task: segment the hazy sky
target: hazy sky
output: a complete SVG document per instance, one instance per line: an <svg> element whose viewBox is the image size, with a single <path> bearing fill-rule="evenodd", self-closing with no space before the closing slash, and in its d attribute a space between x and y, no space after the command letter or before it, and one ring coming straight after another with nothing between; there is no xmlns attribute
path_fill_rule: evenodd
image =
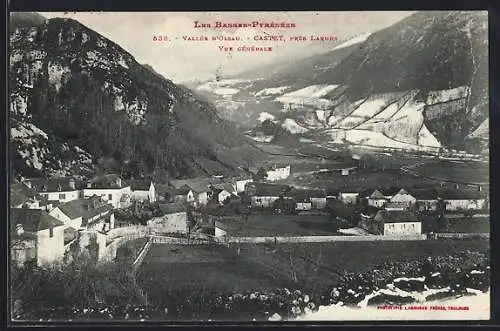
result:
<svg viewBox="0 0 500 331"><path fill-rule="evenodd" d="M364 12L357 12L134 12L114 12L40 13L48 18L59 17L73 18L118 44L132 54L138 62L150 64L155 70L176 82L189 80L214 78L217 71L230 75L256 67L263 64L288 58L310 55L326 51L334 47L336 43L360 35L372 32L388 26L412 14L414 12ZM261 28L212 29L208 28L194 29L194 21L213 23L217 21L243 23L255 21L266 22L287 22L296 24L296 28L283 28L279 29ZM291 36L336 36L338 41L281 42L277 41L254 41L253 36L265 34ZM218 46L263 46L273 46L273 52L221 52ZM194 41L184 41L182 36L224 36L239 36L244 40L240 42ZM153 35L167 35L173 41L167 42L153 42Z"/></svg>

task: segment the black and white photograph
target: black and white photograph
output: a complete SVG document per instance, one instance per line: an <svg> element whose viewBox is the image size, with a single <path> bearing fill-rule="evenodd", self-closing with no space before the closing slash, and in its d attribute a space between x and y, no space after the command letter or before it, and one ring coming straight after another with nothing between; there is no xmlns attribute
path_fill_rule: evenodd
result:
<svg viewBox="0 0 500 331"><path fill-rule="evenodd" d="M100 322L257 322L490 320L490 196L488 11L228 11L224 12L10 12L8 27L9 185L8 232L9 317L11 322L63 323Z"/></svg>

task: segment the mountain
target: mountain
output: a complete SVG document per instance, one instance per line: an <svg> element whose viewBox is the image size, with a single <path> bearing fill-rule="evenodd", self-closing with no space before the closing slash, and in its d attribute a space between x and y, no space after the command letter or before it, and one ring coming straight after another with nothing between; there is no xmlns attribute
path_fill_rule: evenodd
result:
<svg viewBox="0 0 500 331"><path fill-rule="evenodd" d="M231 174L238 171L238 167L246 164L258 154L246 138L237 133L233 125L218 117L213 105L206 101L197 99L189 89L175 84L157 73L151 68L137 63L133 56L116 44L74 20L54 18L35 26L17 28L10 32L9 48L10 52L9 75L11 142L11 152L15 174L27 176L47 175L52 176L91 172L96 170L96 166L105 163L113 170L132 175L142 172L149 173L163 169L169 177L182 177L216 173Z"/></svg>
<svg viewBox="0 0 500 331"><path fill-rule="evenodd" d="M37 26L43 24L47 19L43 16L37 13L31 12L17 12L15 13L11 13L9 23L9 28L11 31L17 28L23 28Z"/></svg>
<svg viewBox="0 0 500 331"><path fill-rule="evenodd" d="M380 147L392 147L406 149L421 149L437 151L441 148L464 149L474 152L487 150L488 104L488 63L487 14L483 12L446 12L430 11L416 13L391 26L364 36L359 36L338 46L330 52L304 59L260 79L246 80L244 85L225 82L207 82L199 87L219 96L211 100L219 103L218 109L228 104L238 109L238 113L249 113L254 126L259 124L260 111L274 116L275 121L310 139L326 143L344 143ZM233 112L220 110L225 118L232 119ZM290 120L296 122L291 127Z"/></svg>

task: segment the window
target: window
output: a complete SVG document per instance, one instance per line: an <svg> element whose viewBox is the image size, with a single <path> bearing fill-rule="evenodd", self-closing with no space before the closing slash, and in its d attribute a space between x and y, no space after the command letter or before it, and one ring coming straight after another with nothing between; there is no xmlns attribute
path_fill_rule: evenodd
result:
<svg viewBox="0 0 500 331"><path fill-rule="evenodd" d="M51 239L54 235L53 228L53 227L50 227L49 230L49 235Z"/></svg>
<svg viewBox="0 0 500 331"><path fill-rule="evenodd" d="M112 200L112 194L108 194L108 200Z"/></svg>
<svg viewBox="0 0 500 331"><path fill-rule="evenodd" d="M64 194L59 194L59 200L63 200L66 199L66 195Z"/></svg>

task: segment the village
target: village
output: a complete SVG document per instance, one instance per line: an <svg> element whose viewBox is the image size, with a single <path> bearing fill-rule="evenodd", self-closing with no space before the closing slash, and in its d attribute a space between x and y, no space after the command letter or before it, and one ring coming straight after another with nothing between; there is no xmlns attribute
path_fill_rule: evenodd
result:
<svg viewBox="0 0 500 331"><path fill-rule="evenodd" d="M70 251L81 251L96 247L98 260L113 260L119 247L128 241L152 235L163 243L175 239L188 241L194 239L206 243L261 242L271 240L283 242L310 242L343 240L346 236L358 240L418 240L475 236L489 237L489 198L482 186L466 187L455 185L408 187L387 186L361 190L351 189L305 188L284 184L292 174L290 164L272 164L241 172L241 176L227 177L217 175L184 179L173 179L163 184L147 178L125 180L116 174L101 175L85 180L74 178L24 178L11 185L11 239L12 259L19 265L31 260L40 265L67 261ZM356 176L356 166L349 165L337 170L339 176Z"/></svg>

